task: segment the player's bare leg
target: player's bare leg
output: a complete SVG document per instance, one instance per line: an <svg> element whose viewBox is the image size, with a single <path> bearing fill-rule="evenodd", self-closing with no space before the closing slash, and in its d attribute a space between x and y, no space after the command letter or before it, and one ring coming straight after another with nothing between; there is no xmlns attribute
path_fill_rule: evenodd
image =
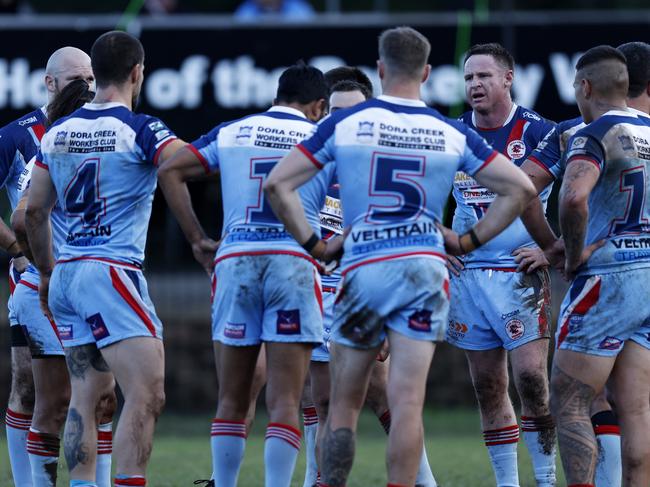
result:
<svg viewBox="0 0 650 487"><path fill-rule="evenodd" d="M614 365L615 357L604 357L584 354L566 350L557 350L554 359L551 380L551 411L556 422L560 454L568 486L575 484L593 484L598 450L596 440L590 418L590 409L592 401L603 388Z"/></svg>
<svg viewBox="0 0 650 487"><path fill-rule="evenodd" d="M388 479L389 483L412 486L415 482L422 452L423 436L422 411L424 403L427 376L436 345L432 342L412 340L390 329L388 334L391 351L391 358L387 391L392 420L387 451Z"/></svg>
<svg viewBox="0 0 650 487"><path fill-rule="evenodd" d="M165 404L164 381L164 352L162 340L151 337L136 337L123 340L103 348L101 353L114 375L124 396L124 403L114 440L115 450L114 457L116 476L131 477L146 477L146 469L151 453L155 424Z"/></svg>
<svg viewBox="0 0 650 487"><path fill-rule="evenodd" d="M511 351L510 358L514 377L515 385L519 395L522 407L521 417L522 433L532 460L537 485L541 487L554 486L556 481L555 453L556 431L553 419L550 414L549 397L548 362L548 355L549 339L543 338L525 344Z"/></svg>
<svg viewBox="0 0 650 487"><path fill-rule="evenodd" d="M331 382L329 412L321 444L321 477L324 484L330 487L337 487L345 485L353 463L355 448L355 439L358 417L365 401L370 375L379 346L368 350L355 349L341 344L333 343L331 349L331 360L330 364Z"/></svg>
<svg viewBox="0 0 650 487"><path fill-rule="evenodd" d="M310 364L310 376L312 399L318 418L318 427L316 441L316 457L320 472L322 472L321 447L326 427L326 423L329 412L330 398L330 366L328 362L318 362L312 361Z"/></svg>
<svg viewBox="0 0 650 487"><path fill-rule="evenodd" d="M627 487L650 485L650 404L648 400L650 393L650 350L643 347L632 341L627 341L622 351L618 356L613 371L613 390L621 427L623 470L623 485Z"/></svg>
<svg viewBox="0 0 650 487"><path fill-rule="evenodd" d="M50 356L32 359L32 366L35 390L35 402L33 418L29 436L29 448L32 477L37 485L56 485L60 438L60 431L65 421L70 400L70 383L65 358L60 356Z"/></svg>
<svg viewBox="0 0 650 487"><path fill-rule="evenodd" d="M292 343L266 342L268 378L266 397L266 402L270 421L266 431L265 450L265 486L270 487L281 487L290 485L295 463L300 446L300 434L298 413L300 409L300 401L311 357L313 346L309 343Z"/></svg>
<svg viewBox="0 0 650 487"><path fill-rule="evenodd" d="M307 376L303 390L301 400L301 405L303 420L303 434L305 446L305 460L306 466L303 487L312 487L318 483L319 471L316 449L316 442L318 431L319 418L312 398L311 374L307 374Z"/></svg>
<svg viewBox="0 0 650 487"><path fill-rule="evenodd" d="M466 351L472 380L479 405L482 426L485 442L490 456L495 477L498 485L519 485L517 463L517 445L519 438L519 429L513 407L508 394L508 385L509 381L507 365L507 351L500 347L495 349L480 351Z"/></svg>
<svg viewBox="0 0 650 487"><path fill-rule="evenodd" d="M266 384L267 379L266 356L265 346L262 345L260 349L253 377L250 398L250 403L246 418L247 431L250 432L255 418L257 401L262 389Z"/></svg>
<svg viewBox="0 0 650 487"><path fill-rule="evenodd" d="M89 344L65 349L67 367L69 374L72 393L64 431L64 451L71 480L88 480L94 482L96 471L97 424L101 413L98 408L103 397L113 391L115 382L108 365L95 345Z"/></svg>
<svg viewBox="0 0 650 487"><path fill-rule="evenodd" d="M592 424L598 445L598 457L596 469L595 482L596 487L620 487L622 480L622 466L620 429L618 419L607 398L609 385L598 394L592 403L590 412Z"/></svg>
<svg viewBox="0 0 650 487"><path fill-rule="evenodd" d="M31 354L28 346L11 346L11 384L5 423L6 423L7 439L10 460L14 482L18 485L31 485L31 472L28 454L26 448L26 443L28 431L31 424L34 405L34 387L31 368Z"/></svg>

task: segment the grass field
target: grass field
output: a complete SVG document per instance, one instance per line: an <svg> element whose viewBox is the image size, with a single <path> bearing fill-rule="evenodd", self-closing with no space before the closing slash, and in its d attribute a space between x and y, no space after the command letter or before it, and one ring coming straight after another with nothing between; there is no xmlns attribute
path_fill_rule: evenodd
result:
<svg viewBox="0 0 650 487"><path fill-rule="evenodd" d="M431 465L440 487L486 487L495 485L486 450L482 442L478 415L473 411L464 410L453 411L427 410L425 416L426 444ZM191 486L194 479L209 478L211 469L209 438L210 415L200 416L176 416L168 413L162 417L159 424L148 474L148 485L152 487L174 487ZM374 416L365 413L361 419L355 462L348 487L386 486L386 480L384 459L386 442L384 433ZM239 485L245 487L263 486L263 437L266 419L261 413L256 420L253 433L249 439ZM523 440L519 445L519 467L521 487L535 487L529 458ZM3 427L0 439L0 487L12 485ZM304 451L300 453L292 486L301 487L304 474ZM64 465L60 465L59 486L68 486L68 477ZM558 485L564 485L564 480L558 460Z"/></svg>

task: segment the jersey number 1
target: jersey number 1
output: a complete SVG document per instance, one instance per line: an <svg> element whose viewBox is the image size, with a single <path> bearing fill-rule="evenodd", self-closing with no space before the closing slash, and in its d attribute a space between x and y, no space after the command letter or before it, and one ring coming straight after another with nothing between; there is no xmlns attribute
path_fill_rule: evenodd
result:
<svg viewBox="0 0 650 487"><path fill-rule="evenodd" d="M615 235L625 233L642 231L641 227L648 224L648 219L644 217L645 198L646 182L644 165L637 167L622 171L620 178L620 192L628 192L628 199L625 217L615 219L612 223L612 231L611 233Z"/></svg>
<svg viewBox="0 0 650 487"><path fill-rule="evenodd" d="M65 211L67 216L76 217L81 218L84 227L94 227L99 225L99 216L106 213L106 203L105 198L99 198L99 166L100 162L98 158L91 158L84 161L77 171L73 179L69 184L65 192Z"/></svg>
<svg viewBox="0 0 650 487"><path fill-rule="evenodd" d="M279 223L279 222L263 194L262 186L265 179L280 159L281 158L255 158L250 160L250 179L259 181L259 185L257 189L257 205L247 207L247 222L257 224Z"/></svg>

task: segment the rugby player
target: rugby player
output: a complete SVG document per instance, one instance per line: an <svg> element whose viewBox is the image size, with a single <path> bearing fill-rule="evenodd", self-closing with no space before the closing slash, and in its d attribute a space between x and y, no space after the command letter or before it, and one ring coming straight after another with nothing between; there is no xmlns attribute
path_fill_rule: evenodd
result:
<svg viewBox="0 0 650 487"><path fill-rule="evenodd" d="M28 487L32 485L30 466L26 445L34 406L34 387L29 347L23 331L13 311L13 297L9 300L9 321L11 325L11 359L12 381L5 421L8 447L14 482L18 487ZM0 177L7 192L12 209L15 209L19 196L18 184L26 163L36 154L46 127L46 105L31 112L0 129ZM55 51L47 61L44 80L48 103L72 80L82 79L92 84L94 80L89 57L85 52L73 47L64 47ZM14 256L10 270L10 284L12 293L20 279L20 275L28 264L27 258L22 257L19 244L15 235L4 223L0 221L0 246Z"/></svg>
<svg viewBox="0 0 650 487"><path fill-rule="evenodd" d="M329 362L330 358L329 343L336 290L341 279L340 272L335 271L330 275L322 275L324 319L323 320L323 334L324 344L312 351L312 361L310 365L311 391L317 414L318 434L317 450L324 431L329 402L330 384ZM390 431L391 417L386 394L389 360L386 342L372 370L367 391L366 403L376 415L386 434ZM348 74L354 79L337 81L330 89L329 109L330 113L353 106L372 97L372 83L358 68L341 67L334 70L348 69L355 70ZM327 239L343 233L341 209L338 184L336 178L328 190L326 202L320 213L322 236ZM435 487L437 485L430 468L424 444L415 486ZM311 487L317 478L309 464L310 455L308 451L305 485ZM364 84L353 80L365 78ZM330 71L324 74L327 80Z"/></svg>
<svg viewBox="0 0 650 487"><path fill-rule="evenodd" d="M557 351L554 358L551 382L551 404L557 424L561 456L568 485L594 486L598 449L590 418L590 406L610 376L622 435L623 485L650 485L650 439L647 434L650 429L650 352L649 333L650 307L643 291L650 276L650 257L643 249L649 230L647 223L650 211L645 195L650 185L645 168L650 152L650 127L646 117L627 110L628 78L625 55L610 46L599 46L589 50L578 60L574 85L577 102L584 121L588 125L574 134L568 142L563 164L564 174L560 197L560 222L565 248L564 274L573 281L563 302L557 334ZM587 246L600 241L604 244L586 252Z"/></svg>
<svg viewBox="0 0 650 487"><path fill-rule="evenodd" d="M123 32L114 31L103 34L94 43L91 52L91 63L97 85L96 99L73 114L54 123L43 138L32 175L25 221L30 246L40 277L39 293L43 311L54 319L63 344L71 383L71 398L64 434L64 451L72 485L95 486L97 427L96 411L101 398L110 393L116 380L124 394L124 405L115 437L116 485L146 485L146 466L150 456L155 421L164 404L164 353L162 343L162 326L155 314L141 269L147 228L156 180L156 165L165 160L183 144L161 121L153 117L133 113L143 81L144 49L136 38ZM58 248L58 259L55 267L52 252L51 211L57 201L66 216L66 243Z"/></svg>
<svg viewBox="0 0 650 487"><path fill-rule="evenodd" d="M378 67L384 95L337 112L320 123L315 134L290 152L274 169L265 182L265 192L275 211L298 242L315 255L330 253L330 243L319 239L305 217L296 189L320 171L336 165L345 227L350 225L341 267L343 279L332 328L332 384L330 408L322 445L322 468L323 486L344 486L353 462L356 423L366 395L370 372L386 335L391 349L388 397L392 418L387 455L389 485L414 485L423 444L422 413L426 380L436 341L442 339L447 321L448 297L448 276L444 261L444 243L452 254L470 251L498 234L519 215L534 190L528 178L505 158L490 148L475 132L460 122L447 120L420 100L420 87L431 71L427 61L431 46L425 37L409 27L386 30L380 37ZM456 170L466 171L499 195L485 218L462 236L445 229L445 240L437 226Z"/></svg>
<svg viewBox="0 0 650 487"><path fill-rule="evenodd" d="M263 181L279 159L314 130L314 123L325 114L327 90L323 74L315 68L300 63L289 68L281 75L274 105L268 111L221 124L188 146L161 168L160 181L165 196L197 258L209 274L214 266L216 285L212 316L212 329L219 386L219 401L211 433L214 484L223 487L235 486L244 452L247 433L245 419L249 407L254 370L262 342L267 356L267 405L270 421L267 428L264 455L266 487L289 487L301 441L298 420L299 406L312 349L322 342L322 303L318 264L310 253L300 247L275 216L262 192ZM187 180L216 171L220 172L224 213L223 237L213 265L214 254L203 252L207 238L194 213L186 184ZM330 179L326 178L304 188L302 193L314 231L319 229L318 213L324 202Z"/></svg>
<svg viewBox="0 0 650 487"><path fill-rule="evenodd" d="M519 440L519 425L508 392L508 357L511 362L515 384L522 405L521 420L522 433L531 457L537 486L555 486L555 429L548 405L548 365L550 279L546 268L538 269L532 274L519 273L512 254L516 249L533 246L533 241L520 220L516 220L507 230L485 246L458 259L449 256L450 268L455 275L451 280L451 303L446 341L465 350L480 411L484 438L498 486L519 486L517 462L517 444ZM517 166L521 165L554 125L531 110L519 106L513 102L510 92L514 78L514 60L509 52L498 43L474 45L465 55L464 72L466 98L472 109L462 116L462 120ZM453 221L454 230L464 232L487 214L495 195L464 173L457 173L453 193L457 205ZM543 253L536 248L533 254L543 261ZM542 194L544 202L550 192L549 186Z"/></svg>

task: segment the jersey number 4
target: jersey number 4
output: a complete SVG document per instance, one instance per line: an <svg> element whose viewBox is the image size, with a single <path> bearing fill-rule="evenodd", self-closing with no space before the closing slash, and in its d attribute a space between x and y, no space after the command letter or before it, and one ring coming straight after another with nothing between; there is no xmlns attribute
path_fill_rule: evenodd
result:
<svg viewBox="0 0 650 487"><path fill-rule="evenodd" d="M418 156L395 156L380 154L374 154L371 170L371 182L369 190L369 196L374 197L393 198L397 203L393 205L370 204L368 211L368 221L372 223L386 223L410 220L420 215L426 203L426 194L422 186L414 178L423 178L425 169L425 158Z"/></svg>
<svg viewBox="0 0 650 487"><path fill-rule="evenodd" d="M642 231L642 226L647 226L649 222L644 214L645 204L646 178L644 165L621 171L619 191L628 193L628 198L625 217L617 218L612 221L611 234L616 235L624 233L634 233Z"/></svg>
<svg viewBox="0 0 650 487"><path fill-rule="evenodd" d="M65 211L67 216L74 217L79 217L82 221L84 227L94 227L99 225L99 217L105 214L106 210L106 199L99 196L99 170L100 162L99 158L91 158L84 161L78 169L65 191Z"/></svg>

